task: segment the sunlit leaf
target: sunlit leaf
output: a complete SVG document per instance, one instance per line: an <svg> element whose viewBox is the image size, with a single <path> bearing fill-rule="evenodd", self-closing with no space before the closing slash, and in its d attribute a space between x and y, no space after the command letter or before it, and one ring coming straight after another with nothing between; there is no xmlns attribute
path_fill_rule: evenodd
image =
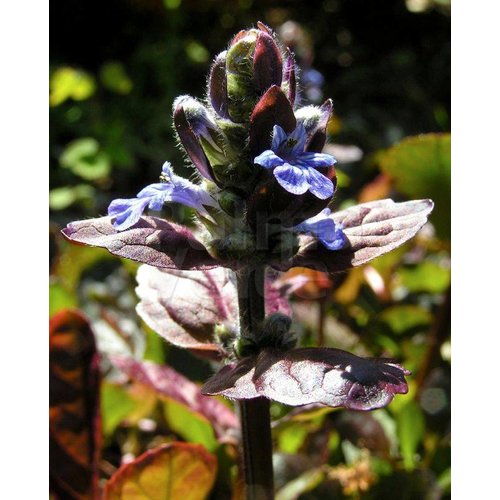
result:
<svg viewBox="0 0 500 500"><path fill-rule="evenodd" d="M389 325L392 331L397 334L401 334L414 327L428 325L432 322L433 316L428 310L416 305L398 305L387 308L379 314L379 319Z"/></svg>
<svg viewBox="0 0 500 500"><path fill-rule="evenodd" d="M451 134L427 134L407 138L383 153L380 157L380 164L382 171L391 176L395 181L397 189L402 193L412 198L432 198L436 205L431 221L442 238L450 238L451 184Z"/></svg>
<svg viewBox="0 0 500 500"><path fill-rule="evenodd" d="M123 385L108 383L103 383L101 391L101 403L102 413L103 431L106 436L111 435L114 431L126 418L135 408L135 402Z"/></svg>
<svg viewBox="0 0 500 500"><path fill-rule="evenodd" d="M185 405L173 400L163 402L163 411L165 419L170 429L186 441L203 445L208 451L215 451L218 446L218 442L214 433L214 429L209 421L199 413L192 411Z"/></svg>
<svg viewBox="0 0 500 500"><path fill-rule="evenodd" d="M50 379L49 389L50 489L61 498L78 499L92 499L98 496L98 467L101 443L100 427L98 358L92 331L88 322L79 312L72 310L63 310L50 319L49 359Z"/></svg>
<svg viewBox="0 0 500 500"><path fill-rule="evenodd" d="M398 269L397 274L400 280L401 285L411 292L426 292L436 294L444 292L450 284L451 272L449 267L445 267L434 262L429 261L425 261L413 267L402 267Z"/></svg>
<svg viewBox="0 0 500 500"><path fill-rule="evenodd" d="M405 376L410 373L392 360L372 358L361 358L345 351L327 348L301 348L283 352L271 349L262 350L258 356L242 358L237 364L227 365L207 381L201 390L203 394L224 396L236 399L248 399L263 396L275 401L294 406L315 403L320 403L333 407L342 407L359 410L369 410L386 406L397 393L404 394L408 391Z"/></svg>
<svg viewBox="0 0 500 500"><path fill-rule="evenodd" d="M87 184L81 184L74 186L66 186L52 189L49 193L49 205L52 210L63 210L78 202L93 203L95 194L95 189L91 186Z"/></svg>
<svg viewBox="0 0 500 500"><path fill-rule="evenodd" d="M178 500L203 500L207 498L214 484L217 470L217 463L214 456L206 452L202 446L193 444L175 442L167 444L146 452L133 461L122 466L111 478L106 485L104 493L104 500L142 499L147 500Z"/></svg>
<svg viewBox="0 0 500 500"><path fill-rule="evenodd" d="M92 96L95 91L96 85L93 77L86 72L69 67L63 67L55 70L50 79L50 95L49 102L51 106L56 106L71 98L77 101L84 100Z"/></svg>
<svg viewBox="0 0 500 500"><path fill-rule="evenodd" d="M142 217L135 226L125 231L119 232L113 227L111 217L97 218L71 222L62 231L65 237L74 243L105 248L112 254L157 267L172 269L200 269L216 267L217 263L208 253L204 246L196 240L190 230L156 217Z"/></svg>
<svg viewBox="0 0 500 500"><path fill-rule="evenodd" d="M285 453L293 454L298 452L304 441L307 437L309 433L309 429L304 425L287 425L282 430L281 428L277 436L278 449L282 452Z"/></svg>
<svg viewBox="0 0 500 500"><path fill-rule="evenodd" d="M77 307L78 303L76 296L59 283L51 283L49 287L49 317L60 311L64 309L70 308Z"/></svg>
<svg viewBox="0 0 500 500"><path fill-rule="evenodd" d="M98 142L92 138L80 138L68 144L60 157L60 162L63 167L67 168L77 175L87 180L91 180L102 179L108 177L111 169L111 163L107 154L101 150Z"/></svg>
<svg viewBox="0 0 500 500"><path fill-rule="evenodd" d="M298 254L292 258L286 267L299 266L315 268L323 271L338 272L364 264L400 246L414 236L425 223L434 206L432 200L427 199L396 203L390 199L386 199L353 206L335 213L331 216L336 223L342 225L348 244L345 248L335 251L331 251L319 243L315 238L309 237L303 238Z"/></svg>
<svg viewBox="0 0 500 500"><path fill-rule="evenodd" d="M133 85L122 64L118 62L108 62L101 67L100 74L100 78L104 86L115 93L122 94L128 94L132 89Z"/></svg>
<svg viewBox="0 0 500 500"><path fill-rule="evenodd" d="M303 494L316 488L325 478L325 472L324 468L314 468L303 473L296 478L289 482L276 493L276 500L298 500L301 496Z"/></svg>
<svg viewBox="0 0 500 500"><path fill-rule="evenodd" d="M415 468L416 464L416 454L418 447L422 440L425 432L425 420L422 411L416 402L412 400L404 405L399 411L396 418L397 424L397 431L399 439L401 452L406 470L411 470Z"/></svg>

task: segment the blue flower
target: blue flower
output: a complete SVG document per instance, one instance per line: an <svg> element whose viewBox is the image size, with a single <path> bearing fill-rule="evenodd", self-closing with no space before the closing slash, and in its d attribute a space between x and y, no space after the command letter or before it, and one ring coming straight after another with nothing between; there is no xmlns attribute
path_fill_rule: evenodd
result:
<svg viewBox="0 0 500 500"><path fill-rule="evenodd" d="M203 215L210 217L205 206L218 206L213 198L205 191L201 187L196 185L185 179L174 174L168 161L162 166L162 173L160 177L162 182L149 185L143 189L138 193L136 198L128 199L116 199L111 202L108 208L108 215L115 217L113 225L117 230L122 231L131 227L136 224L142 215L146 208L157 211L161 210L164 203L169 201L173 202L177 202L196 209Z"/></svg>
<svg viewBox="0 0 500 500"><path fill-rule="evenodd" d="M304 151L307 134L303 124L299 124L295 130L289 135L278 125L274 125L271 150L267 150L255 158L254 162L265 168L272 169L275 177L279 184L288 192L299 195L304 194L307 190L320 199L326 199L332 196L334 192L334 187L332 181L324 175L315 169L319 167L329 167L336 163L335 158L329 154L308 152Z"/></svg>
<svg viewBox="0 0 500 500"><path fill-rule="evenodd" d="M336 224L331 216L331 210L326 208L315 216L304 221L293 228L295 231L314 235L328 250L339 250L345 247L349 243L340 224Z"/></svg>

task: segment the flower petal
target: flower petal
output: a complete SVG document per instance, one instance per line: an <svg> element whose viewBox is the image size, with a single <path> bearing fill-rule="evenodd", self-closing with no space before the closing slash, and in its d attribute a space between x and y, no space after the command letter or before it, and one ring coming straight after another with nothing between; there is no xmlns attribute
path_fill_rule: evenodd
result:
<svg viewBox="0 0 500 500"><path fill-rule="evenodd" d="M266 150L261 154L254 159L254 163L266 168L272 168L283 165L285 163L283 159L278 156L271 150Z"/></svg>
<svg viewBox="0 0 500 500"><path fill-rule="evenodd" d="M319 172L313 168L308 168L307 171L308 172L310 188L309 187L310 192L320 199L324 200L333 196L334 192L334 186L332 181L324 175Z"/></svg>
<svg viewBox="0 0 500 500"><path fill-rule="evenodd" d="M347 238L343 232L341 224L336 224L331 216L331 212L329 208L325 208L322 212L294 227L294 230L313 235L327 248L330 250L339 250L347 245Z"/></svg>
<svg viewBox="0 0 500 500"><path fill-rule="evenodd" d="M299 123L293 132L287 138L292 140L294 144L289 154L295 157L304 152L305 143L307 138L307 134L304 125L301 123Z"/></svg>
<svg viewBox="0 0 500 500"><path fill-rule="evenodd" d="M115 217L112 225L120 232L133 226L138 222L149 202L149 198L132 198L130 199L116 199L111 202L108 208L108 215Z"/></svg>
<svg viewBox="0 0 500 500"><path fill-rule="evenodd" d="M305 152L298 155L297 160L297 164L304 166L312 167L316 168L325 167L330 167L336 163L336 159L332 155L325 153L317 153Z"/></svg>
<svg viewBox="0 0 500 500"><path fill-rule="evenodd" d="M278 125L274 125L273 130L272 144L271 147L273 151L278 151L282 146L285 141L286 141L287 135L283 128Z"/></svg>
<svg viewBox="0 0 500 500"><path fill-rule="evenodd" d="M298 195L303 194L309 189L309 184L306 170L300 167L287 164L275 168L273 172L274 175L279 184L288 192Z"/></svg>

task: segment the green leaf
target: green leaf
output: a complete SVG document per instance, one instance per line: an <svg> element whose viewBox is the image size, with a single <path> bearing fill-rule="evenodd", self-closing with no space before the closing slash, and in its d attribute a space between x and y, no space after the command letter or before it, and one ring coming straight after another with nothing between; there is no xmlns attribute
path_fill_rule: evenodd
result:
<svg viewBox="0 0 500 500"><path fill-rule="evenodd" d="M400 448L403 459L404 465L407 470L413 470L416 465L416 451L424 436L425 430L425 420L422 412L416 401L409 401L399 411L396 418L398 435L400 444Z"/></svg>
<svg viewBox="0 0 500 500"><path fill-rule="evenodd" d="M60 157L60 162L63 167L67 168L77 175L87 180L96 180L108 177L111 169L111 163L107 154L101 150L98 142L92 138L80 138L70 143L63 152Z"/></svg>
<svg viewBox="0 0 500 500"><path fill-rule="evenodd" d="M312 490L318 486L325 478L325 471L321 468L314 468L303 473L293 480L289 482L276 493L276 500L297 500L302 494Z"/></svg>
<svg viewBox="0 0 500 500"><path fill-rule="evenodd" d="M52 189L49 193L49 205L52 210L63 210L74 204L76 202L81 202L92 203L95 195L95 190L92 186L85 184L80 184L75 186L68 186Z"/></svg>
<svg viewBox="0 0 500 500"><path fill-rule="evenodd" d="M210 54L208 50L202 45L196 41L192 40L187 43L185 48L188 58L192 61L196 63L204 63L209 60Z"/></svg>
<svg viewBox="0 0 500 500"><path fill-rule="evenodd" d="M94 78L85 72L69 67L63 67L56 70L52 75L50 79L50 95L49 100L50 106L57 106L70 98L77 101L82 101L92 96L96 88Z"/></svg>
<svg viewBox="0 0 500 500"><path fill-rule="evenodd" d="M434 211L430 218L435 227L438 234L441 238L450 239L451 181L451 134L427 134L407 138L380 155L380 164L381 170L389 175L394 179L397 190L411 198L432 198L435 203Z"/></svg>
<svg viewBox="0 0 500 500"><path fill-rule="evenodd" d="M102 423L104 435L107 436L111 435L114 431L127 417L135 408L136 404L134 400L123 386L116 384L104 382L101 388L101 401Z"/></svg>
<svg viewBox="0 0 500 500"><path fill-rule="evenodd" d="M140 499L147 500L178 500L202 500L207 498L214 485L217 469L217 463L215 457L204 450L201 446L187 443L173 443L167 444L146 452L133 461L124 465L110 478L105 487L104 498L108 500Z"/></svg>
<svg viewBox="0 0 500 500"><path fill-rule="evenodd" d="M418 326L425 326L430 324L432 320L432 314L427 310L421 307L414 305L400 305L390 307L381 312L379 316L379 319L388 325L395 334L402 334L408 330Z"/></svg>
<svg viewBox="0 0 500 500"><path fill-rule="evenodd" d="M78 306L78 301L75 294L68 291L65 287L58 283L51 283L49 286L49 316L51 316L57 312L64 309L75 308Z"/></svg>
<svg viewBox="0 0 500 500"><path fill-rule="evenodd" d="M278 445L279 450L284 453L291 454L296 454L300 449L309 433L309 429L304 425L290 425L283 428L279 433L277 437Z"/></svg>
<svg viewBox="0 0 500 500"><path fill-rule="evenodd" d="M200 414L192 411L184 405L171 399L167 399L163 404L164 416L170 428L178 435L187 441L194 443L202 444L208 451L213 451L219 446L212 426L208 420Z"/></svg>
<svg viewBox="0 0 500 500"><path fill-rule="evenodd" d="M118 62L108 62L101 67L100 74L100 78L103 85L105 87L113 92L124 95L129 93L133 89L133 84L126 72L122 64Z"/></svg>
<svg viewBox="0 0 500 500"><path fill-rule="evenodd" d="M410 292L426 292L436 294L444 292L449 287L451 274L450 269L442 266L437 263L429 261L426 261L414 267L402 267L397 272L402 285Z"/></svg>

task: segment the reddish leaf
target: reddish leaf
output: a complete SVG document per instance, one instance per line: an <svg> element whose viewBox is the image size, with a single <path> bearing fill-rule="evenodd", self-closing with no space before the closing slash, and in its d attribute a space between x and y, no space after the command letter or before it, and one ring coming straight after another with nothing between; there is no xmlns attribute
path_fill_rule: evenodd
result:
<svg viewBox="0 0 500 500"><path fill-rule="evenodd" d="M314 239L310 237L304 238L298 253L288 264L281 267L286 269L297 266L315 268L322 271L333 272L343 271L349 268L361 265L396 248L412 238L425 223L434 205L431 200L420 200L398 203L389 199L357 205L333 214L334 221L342 225L349 244L346 248L338 251L330 251Z"/></svg>
<svg viewBox="0 0 500 500"><path fill-rule="evenodd" d="M217 400L202 395L198 386L170 367L157 365L148 361L141 362L134 359L121 356L111 356L110 360L114 365L125 373L132 379L150 388L159 395L173 399L187 406L192 410L201 414L211 422L218 437L224 437L230 431L239 428L239 422L233 411Z"/></svg>
<svg viewBox="0 0 500 500"><path fill-rule="evenodd" d="M362 358L341 350L326 348L303 348L284 352L270 349L264 350L256 357L246 357L235 365L226 366L211 378L202 388L202 394L223 395L230 398L247 399L262 396L286 404L294 406L317 403L333 407L342 407L358 410L370 410L386 406L393 398L396 393L406 393L408 389L404 376L411 373L389 359Z"/></svg>
<svg viewBox="0 0 500 500"><path fill-rule="evenodd" d="M49 388L50 484L51 491L59 498L78 499L98 498L98 464L101 443L99 401L99 383L98 358L93 334L87 321L78 311L64 310L53 316L50 321L49 360L50 372L49 376L50 384Z"/></svg>
<svg viewBox="0 0 500 500"><path fill-rule="evenodd" d="M281 86L282 77L282 58L281 53L272 36L265 31L260 31L257 38L256 43L253 62L254 72L254 81L259 92L264 92L273 85Z"/></svg>
<svg viewBox="0 0 500 500"><path fill-rule="evenodd" d="M185 348L218 351L218 347L214 342L214 328L220 324L225 324L230 328L234 328L237 316L237 308L236 291L228 270L221 267L207 271L188 271L162 270L149 266L140 266L137 275L138 286L136 290L140 300L136 311L148 325L161 336L174 345Z"/></svg>
<svg viewBox="0 0 500 500"><path fill-rule="evenodd" d="M166 221L156 217L142 217L135 226L125 231L119 232L111 225L112 217L103 217L93 219L71 222L61 231L67 239L75 243L105 248L112 254L161 268L176 269L210 269L220 264L210 256L202 244L197 241L189 229Z"/></svg>
<svg viewBox="0 0 500 500"><path fill-rule="evenodd" d="M210 72L208 90L212 106L219 116L223 118L228 118L228 101L227 88L226 65L226 52L219 54L214 62Z"/></svg>
<svg viewBox="0 0 500 500"><path fill-rule="evenodd" d="M155 500L161 499L168 500L202 500L207 498L214 485L217 469L217 463L215 457L207 452L202 446L186 443L175 442L167 444L146 452L133 461L122 466L111 478L106 485L104 493L104 500L144 499Z"/></svg>
<svg viewBox="0 0 500 500"><path fill-rule="evenodd" d="M296 127L296 121L292 106L283 92L280 87L273 85L261 98L256 105L250 117L250 149L254 157L271 147L273 126L277 124L281 126L287 133L291 133Z"/></svg>

